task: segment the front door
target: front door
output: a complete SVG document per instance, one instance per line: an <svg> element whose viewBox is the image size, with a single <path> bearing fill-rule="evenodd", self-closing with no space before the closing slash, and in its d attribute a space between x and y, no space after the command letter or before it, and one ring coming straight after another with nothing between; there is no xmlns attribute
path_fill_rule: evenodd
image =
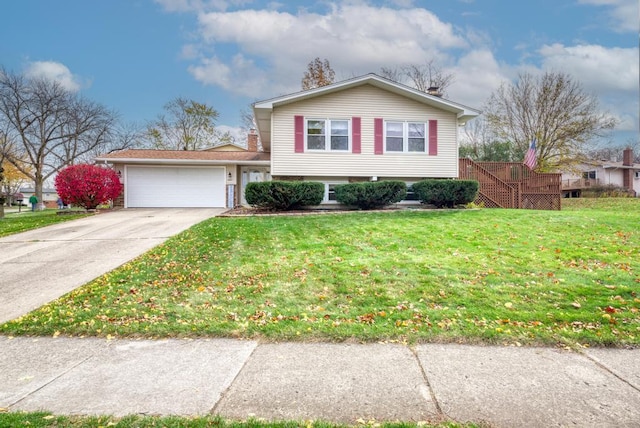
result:
<svg viewBox="0 0 640 428"><path fill-rule="evenodd" d="M245 189L247 184L252 182L256 182L271 181L270 168L266 167L242 167L241 172L242 179L241 180L242 184L242 188L241 197L242 205L247 205L245 197Z"/></svg>

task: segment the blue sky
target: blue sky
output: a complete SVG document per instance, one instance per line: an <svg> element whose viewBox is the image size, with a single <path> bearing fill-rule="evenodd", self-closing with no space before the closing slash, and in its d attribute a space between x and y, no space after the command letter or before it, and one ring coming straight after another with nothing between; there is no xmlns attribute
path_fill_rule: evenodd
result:
<svg viewBox="0 0 640 428"><path fill-rule="evenodd" d="M240 112L255 101L297 91L307 64L315 57L328 58L339 80L403 64L421 64L433 58L447 71L455 74L455 83L447 90L451 99L478 109L502 81L512 81L522 72L564 71L572 75L587 91L598 96L602 109L620 120L612 140L616 144L639 140L639 10L638 0L391 0L315 1L187 0L23 0L2 2L3 23L0 27L0 65L11 71L56 78L91 99L118 111L123 121L141 124L161 114L163 105L177 95L208 103L220 112L218 124L223 130L241 125Z"/></svg>

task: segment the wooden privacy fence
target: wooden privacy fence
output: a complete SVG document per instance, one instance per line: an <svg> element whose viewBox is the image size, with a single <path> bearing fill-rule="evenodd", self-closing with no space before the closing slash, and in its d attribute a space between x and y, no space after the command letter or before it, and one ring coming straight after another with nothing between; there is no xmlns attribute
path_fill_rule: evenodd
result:
<svg viewBox="0 0 640 428"><path fill-rule="evenodd" d="M513 208L551 210L561 210L561 174L547 173L536 173L521 163L511 162L475 162L469 159L459 159L459 178L479 181L479 193L475 202L487 207L502 208Z"/></svg>

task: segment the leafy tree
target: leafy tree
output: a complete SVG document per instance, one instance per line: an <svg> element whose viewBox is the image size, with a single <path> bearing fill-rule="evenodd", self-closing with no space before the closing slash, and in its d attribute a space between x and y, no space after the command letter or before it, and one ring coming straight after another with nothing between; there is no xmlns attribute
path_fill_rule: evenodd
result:
<svg viewBox="0 0 640 428"><path fill-rule="evenodd" d="M328 85L333 83L335 78L335 74L327 59L321 60L318 56L307 65L307 70L304 74L302 81L302 89L305 90L311 89Z"/></svg>
<svg viewBox="0 0 640 428"><path fill-rule="evenodd" d="M159 115L157 119L148 125L147 134L153 147L168 150L199 150L213 145L216 140L215 126L219 113L211 106L181 97L177 97L165 104L164 109L166 113Z"/></svg>
<svg viewBox="0 0 640 428"><path fill-rule="evenodd" d="M5 195L7 204L12 204L12 195L18 193L21 188L29 178L19 169L14 165L6 160L5 160L0 163L0 168L3 172L0 177L0 193Z"/></svg>
<svg viewBox="0 0 640 428"><path fill-rule="evenodd" d="M77 94L66 89L58 82L42 78L29 79L22 75L14 74L0 68L0 127L3 131L5 144L0 145L1 154L21 172L34 182L36 196L42 201L43 182L62 168L73 163L105 144L108 139L115 120L115 115L102 106L81 98Z"/></svg>
<svg viewBox="0 0 640 428"><path fill-rule="evenodd" d="M116 198L121 194L123 187L116 172L111 169L94 165L84 164L77 164L65 168L60 171L56 177L55 182L56 190L58 194L66 204L72 204L80 206L86 209L94 209L99 205L107 202Z"/></svg>
<svg viewBox="0 0 640 428"><path fill-rule="evenodd" d="M504 84L491 95L484 109L486 119L494 134L502 141L510 141L513 145L513 150L523 157L532 139L536 138L538 169L549 170L571 164L578 159L591 138L603 136L605 131L615 127L616 121L605 113L600 112L597 99L583 90L581 86L565 73L548 72L538 77L526 73L521 75L515 84Z"/></svg>
<svg viewBox="0 0 640 428"><path fill-rule="evenodd" d="M465 125L463 137L459 150L459 157L464 158L469 158L475 161L508 162L518 162L522 161L522 154L518 153L513 150L513 144L507 141L502 141L493 133L483 118L478 118Z"/></svg>

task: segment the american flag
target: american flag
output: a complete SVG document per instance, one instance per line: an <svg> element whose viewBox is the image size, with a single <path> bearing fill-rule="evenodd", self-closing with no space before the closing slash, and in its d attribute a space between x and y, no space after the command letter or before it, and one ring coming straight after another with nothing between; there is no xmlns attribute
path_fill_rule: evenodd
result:
<svg viewBox="0 0 640 428"><path fill-rule="evenodd" d="M537 162L536 155L536 139L534 138L531 142L530 146L525 155L523 163L532 170L535 168Z"/></svg>

